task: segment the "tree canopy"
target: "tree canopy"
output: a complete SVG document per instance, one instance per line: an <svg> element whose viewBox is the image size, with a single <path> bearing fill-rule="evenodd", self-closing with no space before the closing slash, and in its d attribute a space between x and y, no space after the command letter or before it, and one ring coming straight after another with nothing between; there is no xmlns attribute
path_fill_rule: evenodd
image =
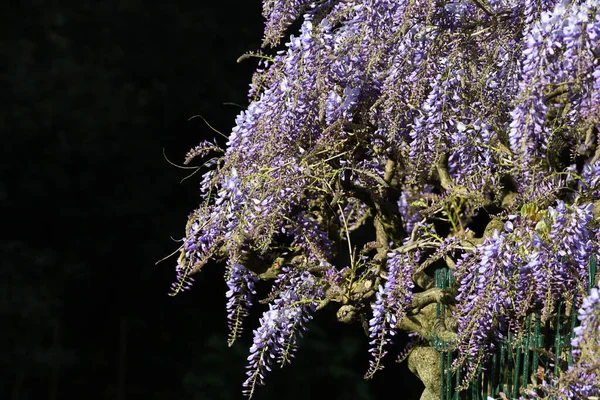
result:
<svg viewBox="0 0 600 400"><path fill-rule="evenodd" d="M240 335L251 306L258 301L269 304L254 333L244 390L251 397L273 364L287 365L295 353L297 339L316 310L335 306L340 322L362 322L370 341L371 362L365 375L368 379L380 368L397 332L409 332L412 348L400 353L426 385L422 399L439 398L439 386L424 379L433 338L441 338L459 351L451 368L462 371L464 388L503 337L524 335L526 316L538 312L543 323L555 317L558 301L579 309L580 324L572 344L575 361L562 375L549 375L522 393L525 398L548 395L576 398L600 394L600 376L598 372L600 299L594 288L588 298L589 260L599 255L600 227L600 13L598 1L502 0L417 1L409 0L264 0L265 31L262 50L241 56L259 60L250 86L248 107L239 114L223 150L214 142L204 141L188 153L185 164L203 159L199 208L190 215L177 264L173 294L189 288L195 274L211 259L224 261L231 344ZM448 288L435 287L433 272L441 267L452 270L456 282ZM256 299L258 281L270 281L272 290L265 299ZM283 46L280 42L296 21L300 29ZM447 313L436 315L436 304L446 305Z"/></svg>

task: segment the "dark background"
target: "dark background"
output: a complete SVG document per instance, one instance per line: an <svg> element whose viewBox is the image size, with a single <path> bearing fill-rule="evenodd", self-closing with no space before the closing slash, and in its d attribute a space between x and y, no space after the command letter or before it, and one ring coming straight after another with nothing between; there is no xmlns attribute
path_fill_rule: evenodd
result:
<svg viewBox="0 0 600 400"><path fill-rule="evenodd" d="M192 291L169 298L169 287L174 278L175 258L154 264L179 246L170 238L181 239L188 214L197 206L199 173L182 182L193 170L177 169L166 160L181 164L186 151L204 138L216 136L196 115L205 116L212 126L228 134L241 107L247 104L246 93L255 61L235 62L242 53L259 48L262 35L261 3L256 0L217 3L199 0L152 1L132 0L78 1L27 0L0 5L0 152L1 162L0 201L2 234L0 244L0 399L22 400L29 399L240 399L252 329L257 326L260 307L247 323L246 334L231 348L227 347L223 269L216 264L205 267ZM333 320L334 310L325 310L311 326L293 364L267 376L267 386L258 390L255 399L383 399L387 388L399 399L418 398L422 386L403 365L392 362L400 347L391 350L386 369L368 383L361 378L368 366L368 339L358 326L342 326Z"/></svg>

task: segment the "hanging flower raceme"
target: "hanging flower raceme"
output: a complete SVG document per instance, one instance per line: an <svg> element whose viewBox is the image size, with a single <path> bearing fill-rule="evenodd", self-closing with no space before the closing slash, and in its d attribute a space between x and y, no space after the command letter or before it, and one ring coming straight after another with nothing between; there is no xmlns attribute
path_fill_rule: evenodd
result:
<svg viewBox="0 0 600 400"><path fill-rule="evenodd" d="M531 174L535 169L531 164L534 160L547 159L554 171L565 168L555 159L562 153L566 152L565 141L582 141L582 137L572 136L577 131L576 126L583 123L597 125L599 121L598 114L592 116L589 110L598 108L597 82L599 61L594 52L600 44L600 21L596 10L598 5L596 1L588 1L581 4L564 2L541 14L539 21L535 22L525 37L519 92L515 100L516 105L511 114L512 120L510 124L510 146L516 158L514 162L519 166L523 183L528 187L534 186L539 179Z"/></svg>
<svg viewBox="0 0 600 400"><path fill-rule="evenodd" d="M284 267L282 276L275 284L276 290L279 292L273 303L269 304L269 310L264 313L260 320L260 326L254 332L254 339L250 352L247 378L243 385L247 396L251 397L258 385L263 385L266 372L270 371L273 361L283 366L290 362L296 349L297 338L306 327L306 323L311 319L317 305L324 295L323 287L310 273L289 267Z"/></svg>
<svg viewBox="0 0 600 400"><path fill-rule="evenodd" d="M230 333L228 341L230 347L243 331L243 322L253 304L254 296L256 294L255 287L258 277L245 268L242 264L229 260L229 266L226 276L226 282L228 289L226 296L228 300L226 308L227 310L227 316Z"/></svg>
<svg viewBox="0 0 600 400"><path fill-rule="evenodd" d="M597 287L593 287L587 297L583 301L577 315L580 325L574 329L574 336L571 341L573 360L573 364L564 372L560 376L550 375L534 388L538 390L530 390L520 399L539 399L554 398L577 399L587 399L600 395L600 375L599 371L600 363L600 292Z"/></svg>
<svg viewBox="0 0 600 400"><path fill-rule="evenodd" d="M415 268L415 260L418 260L418 254L404 254L397 252L388 253L388 278L385 284L379 287L376 295L376 299L372 306L373 316L369 322L370 352L372 357L369 370L364 377L371 378L376 371L383 368L382 359L387 353L387 347L391 341L391 337L396 334L398 325L405 317L411 306L413 286L412 275Z"/></svg>
<svg viewBox="0 0 600 400"><path fill-rule="evenodd" d="M458 319L459 345L460 357L455 360L453 368L464 368L463 382L467 383L487 356L495 349L500 339L507 337L509 332L519 334L524 328L524 317L533 311L540 310L542 322L549 320L560 300L569 305L578 304L587 287L589 258L598 251L598 244L594 242L594 231L590 229L593 205L589 204L584 206L568 206L559 201L557 206L544 211L532 213L524 209L521 216L513 216L505 223L503 232L496 231L471 253L466 253L456 267L456 275L460 282L458 301L455 313Z"/></svg>

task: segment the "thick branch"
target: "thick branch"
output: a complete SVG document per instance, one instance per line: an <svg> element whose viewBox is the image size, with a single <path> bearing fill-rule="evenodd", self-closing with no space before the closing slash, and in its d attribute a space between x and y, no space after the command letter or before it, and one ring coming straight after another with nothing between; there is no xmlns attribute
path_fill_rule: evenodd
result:
<svg viewBox="0 0 600 400"><path fill-rule="evenodd" d="M439 179L440 179L440 184L443 189L448 190L453 185L453 181L448 171L447 164L449 156L446 152L440 158L436 166Z"/></svg>
<svg viewBox="0 0 600 400"><path fill-rule="evenodd" d="M414 294L412 302L412 308L411 315L419 312L427 305L435 303L439 303L449 305L453 305L455 301L455 291L449 288L444 289L435 287L419 293Z"/></svg>
<svg viewBox="0 0 600 400"><path fill-rule="evenodd" d="M434 287L435 285L434 279L428 275L423 271L417 271L413 276L413 281L421 288L426 290Z"/></svg>
<svg viewBox="0 0 600 400"><path fill-rule="evenodd" d="M384 175L384 181L389 184L391 183L395 170L396 162L390 159L388 159L385 166Z"/></svg>
<svg viewBox="0 0 600 400"><path fill-rule="evenodd" d="M486 15L491 16L494 14L488 10L488 9L481 1L477 0L472 0L472 2L486 14Z"/></svg>
<svg viewBox="0 0 600 400"><path fill-rule="evenodd" d="M600 158L600 144L597 144L596 150L594 155L590 163L593 164L599 160ZM600 134L599 137L600 139Z"/></svg>
<svg viewBox="0 0 600 400"><path fill-rule="evenodd" d="M451 317L446 318L443 314L438 317L436 314L436 305L432 303L423 307L418 314L409 315L401 320L396 327L399 329L409 332L413 332L424 338L429 340L433 337L449 342L453 342L456 338L456 333L447 327L453 327L454 322Z"/></svg>
<svg viewBox="0 0 600 400"><path fill-rule="evenodd" d="M594 207L592 213L594 219L600 222L600 200L598 200L594 202Z"/></svg>
<svg viewBox="0 0 600 400"><path fill-rule="evenodd" d="M436 309L435 304L429 304L422 309L419 313L413 315L409 315L398 322L397 328L409 332L414 332L423 338L427 338L431 337L436 320Z"/></svg>
<svg viewBox="0 0 600 400"><path fill-rule="evenodd" d="M565 83L564 83L560 85L557 88L551 92L548 93L545 97L545 103L547 104L552 100L565 94L569 92L569 85ZM562 103L562 101L559 102Z"/></svg>

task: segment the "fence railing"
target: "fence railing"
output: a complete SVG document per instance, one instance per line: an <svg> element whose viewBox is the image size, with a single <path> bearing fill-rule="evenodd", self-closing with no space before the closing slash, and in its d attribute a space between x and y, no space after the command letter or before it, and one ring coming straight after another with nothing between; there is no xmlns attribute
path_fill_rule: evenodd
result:
<svg viewBox="0 0 600 400"><path fill-rule="evenodd" d="M477 374L471 381L467 389L460 391L455 390L462 383L460 370L452 371L452 364L457 351L449 350L453 344L432 338L429 342L440 352L441 372L441 400L485 400L489 396L496 397L502 392L506 398L519 398L521 388L526 388L531 383L539 383L549 371L558 374L572 364L571 340L577 323L577 309L565 310L565 303L558 303L556 317L542 325L540 315L536 313L527 316L525 333L524 337L515 338L510 334L502 340L496 350L479 369ZM452 271L448 269L438 269L435 273L436 287L447 288L453 283ZM588 291L598 280L597 257L593 254L589 262L589 274ZM437 304L437 317L446 313L446 305Z"/></svg>

